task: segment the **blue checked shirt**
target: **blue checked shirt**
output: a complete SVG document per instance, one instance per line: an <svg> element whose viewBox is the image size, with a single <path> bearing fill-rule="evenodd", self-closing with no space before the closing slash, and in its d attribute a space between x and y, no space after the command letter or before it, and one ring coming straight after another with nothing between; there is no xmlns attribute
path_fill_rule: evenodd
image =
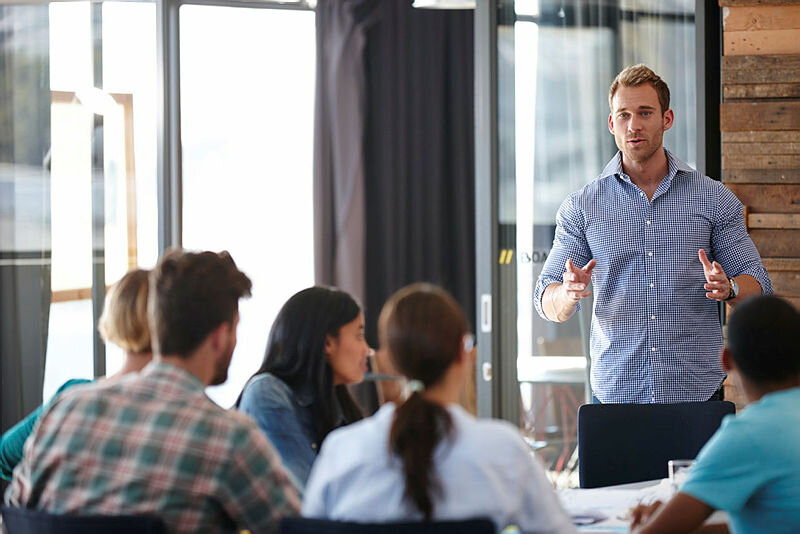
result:
<svg viewBox="0 0 800 534"><path fill-rule="evenodd" d="M720 387L725 375L718 358L723 344L717 302L706 297L704 272L697 253L703 247L710 260L719 262L728 277L750 274L760 283L763 294L772 294L771 282L745 226L742 204L730 190L678 160L665 149L669 170L650 200L623 172L620 152L609 162L599 177L566 199L558 210L554 243L535 288L534 303L539 315L546 320L541 301L545 288L551 283L562 282L567 258L581 268L593 258L598 262L591 276L594 299L590 344L592 390L603 403L659 403L705 401Z"/></svg>

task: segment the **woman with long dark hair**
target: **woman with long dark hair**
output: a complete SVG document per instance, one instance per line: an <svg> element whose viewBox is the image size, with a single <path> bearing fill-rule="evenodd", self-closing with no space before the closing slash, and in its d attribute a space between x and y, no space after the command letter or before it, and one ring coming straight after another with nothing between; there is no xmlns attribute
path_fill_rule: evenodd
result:
<svg viewBox="0 0 800 534"><path fill-rule="evenodd" d="M427 284L414 284L395 293L384 306L379 319L379 335L382 349L387 351L396 369L409 380L410 395L399 407L387 402L373 417L332 433L326 441L310 475L303 504L303 516L358 521L389 521L410 518L437 520L490 517L499 530L514 524L524 532L575 532L575 528L561 506L539 463L532 456L516 428L504 421L475 419L458 405L459 394L465 383L472 340L463 313L453 298L443 289Z"/></svg>
<svg viewBox="0 0 800 534"><path fill-rule="evenodd" d="M364 318L359 304L347 293L334 288L312 287L293 295L280 310L271 328L263 364L246 385L237 402L238 408L254 418L276 448L300 489L304 486L321 441L334 429L362 418L362 412L347 390L346 385L361 382L367 367L368 346L364 336Z"/></svg>

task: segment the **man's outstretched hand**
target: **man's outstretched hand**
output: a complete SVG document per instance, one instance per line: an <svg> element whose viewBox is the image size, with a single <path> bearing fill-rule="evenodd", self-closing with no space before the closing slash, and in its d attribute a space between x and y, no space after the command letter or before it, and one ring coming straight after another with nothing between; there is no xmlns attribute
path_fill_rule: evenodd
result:
<svg viewBox="0 0 800 534"><path fill-rule="evenodd" d="M703 267L706 280L704 287L707 290L706 297L713 300L724 301L730 296L731 288L730 282L726 274L718 262L710 262L706 254L704 249L699 249L698 255Z"/></svg>
<svg viewBox="0 0 800 534"><path fill-rule="evenodd" d="M571 259L567 259L565 266L565 272L563 276L563 289L567 298L571 301L576 302L592 294L586 289L591 281L591 274L593 269L597 264L595 259L590 260L583 268L576 267L573 263Z"/></svg>

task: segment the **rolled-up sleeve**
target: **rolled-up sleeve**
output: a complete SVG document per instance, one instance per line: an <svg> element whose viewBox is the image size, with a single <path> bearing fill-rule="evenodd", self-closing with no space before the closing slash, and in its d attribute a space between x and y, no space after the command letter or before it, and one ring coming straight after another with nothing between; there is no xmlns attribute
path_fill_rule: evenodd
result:
<svg viewBox="0 0 800 534"><path fill-rule="evenodd" d="M582 267L592 259L591 251L585 236L585 225L584 216L576 205L576 198L579 192L570 195L561 205L557 213L554 241L537 282L534 292L534 305L539 315L546 320L550 320L545 314L542 307L542 298L544 291L550 284L563 281L564 265L570 257L575 265Z"/></svg>
<svg viewBox="0 0 800 534"><path fill-rule="evenodd" d="M720 183L718 187L719 195L717 214L711 238L711 250L713 258L721 265L727 276L732 277L743 275L750 275L759 282L763 295L773 294L773 288L768 274L762 263L760 255L746 229L743 212L743 206L733 192Z"/></svg>

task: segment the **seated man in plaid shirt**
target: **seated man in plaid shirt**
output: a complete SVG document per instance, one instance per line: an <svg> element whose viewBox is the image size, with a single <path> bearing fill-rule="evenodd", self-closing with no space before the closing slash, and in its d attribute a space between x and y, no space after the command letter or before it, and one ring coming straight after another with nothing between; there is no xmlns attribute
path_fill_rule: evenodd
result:
<svg viewBox="0 0 800 534"><path fill-rule="evenodd" d="M155 514L163 518L170 533L232 532L245 528L258 533L275 531L279 517L298 514L300 500L277 455L253 421L239 412L222 410L205 395L204 387L224 383L236 341L239 298L250 295L251 283L227 253L171 251L163 257L151 275L150 318L155 357L153 362L140 372L117 381L77 387L58 398L42 416L38 428L26 443L24 457L6 494L6 504L64 514Z"/></svg>

